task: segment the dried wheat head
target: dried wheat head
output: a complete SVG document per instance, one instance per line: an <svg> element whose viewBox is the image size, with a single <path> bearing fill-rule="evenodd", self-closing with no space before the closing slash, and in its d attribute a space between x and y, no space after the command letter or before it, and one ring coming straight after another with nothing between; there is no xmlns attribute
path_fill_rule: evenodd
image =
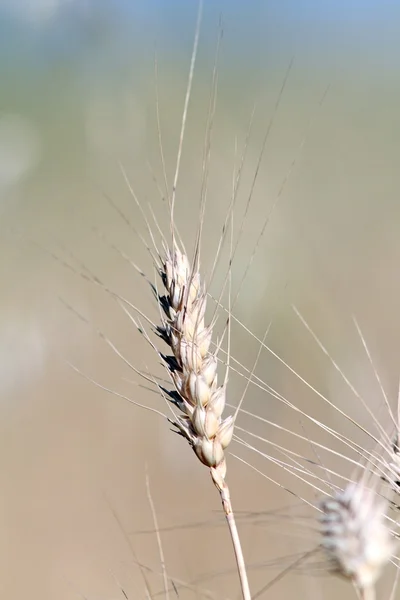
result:
<svg viewBox="0 0 400 600"><path fill-rule="evenodd" d="M224 480L226 471L224 451L232 439L235 420L230 416L223 420L222 415L225 405L226 384L218 386L217 377L217 354L210 351L212 326L206 326L204 320L207 296L198 271L192 269L186 254L180 250L175 241L171 250L167 248L159 271L165 290L165 295L158 295L158 301L162 309L161 314L162 324L157 329L158 334L170 347L172 354L163 358L174 385L174 390L167 392L168 396L181 412L174 422L180 433L187 439L200 461L211 469L216 470Z"/></svg>
<svg viewBox="0 0 400 600"><path fill-rule="evenodd" d="M383 569L390 559L394 550L394 542L393 537L386 523L386 516L387 502L378 496L375 490L368 488L362 482L348 484L344 490L323 501L320 506L323 512L321 519L322 545L329 559L331 570L351 580L361 593L373 588Z"/></svg>

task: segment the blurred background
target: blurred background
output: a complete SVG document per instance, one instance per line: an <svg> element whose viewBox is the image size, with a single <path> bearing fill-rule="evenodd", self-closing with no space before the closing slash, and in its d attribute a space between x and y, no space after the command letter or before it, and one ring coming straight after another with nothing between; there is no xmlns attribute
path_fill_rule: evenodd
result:
<svg viewBox="0 0 400 600"><path fill-rule="evenodd" d="M154 598L163 597L160 562L146 485L146 471L162 534L168 572L175 584L171 597L201 597L205 589L219 598L239 597L228 534L218 521L220 502L206 471L164 420L96 387L69 367L69 362L102 385L147 406L165 410L161 397L140 386L140 377L110 349L98 332L104 332L135 368L161 373L157 358L111 295L79 274L96 277L156 320L157 309L148 286L122 254L155 279L152 261L139 235L149 238L141 213L126 184L121 165L145 211L150 203L161 227L168 233L168 216L157 123L157 87L160 126L168 184L172 184L198 7L195 1L0 0L0 265L1 287L0 338L0 596L9 600L48 600L144 598L146 576ZM293 312L296 305L383 425L389 421L377 383L351 317L356 315L391 403L396 404L400 358L399 284L400 152L400 3L393 1L205 1L176 202L176 220L189 249L198 224L205 136L218 37L224 30L219 57L217 105L213 123L202 260L205 274L209 274L232 195L232 188L254 112L234 216L234 239L239 239L232 267L232 290L238 322L232 324L232 356L251 371L260 344L248 331L261 338L269 324L268 344L307 380L371 431L374 422ZM283 557L310 546L309 532L291 536L293 518L257 520L253 514L290 504L294 498L233 457L229 458L229 479L240 522L254 592L288 564ZM261 354L256 374L304 410L349 436L359 434L266 351ZM301 574L286 576L266 594L282 599L295 590L300 597L330 597L353 592L343 582ZM261 390L250 385L243 408L311 437L307 424ZM241 427L284 445L280 432L244 416ZM270 463L234 444L231 450L270 476ZM226 247L210 289L217 296L225 280L229 247ZM229 398L237 404L247 379L232 372ZM278 469L273 475L299 494L297 480ZM263 141L272 121L250 204L248 200ZM217 327L221 333L226 319L222 310ZM276 104L286 74L287 80L277 109ZM129 226L112 204L129 218Z"/></svg>

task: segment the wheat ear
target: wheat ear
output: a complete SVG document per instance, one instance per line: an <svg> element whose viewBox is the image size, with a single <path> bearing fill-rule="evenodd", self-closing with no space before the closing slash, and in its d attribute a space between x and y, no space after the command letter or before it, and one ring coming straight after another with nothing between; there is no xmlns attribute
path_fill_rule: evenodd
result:
<svg viewBox="0 0 400 600"><path fill-rule="evenodd" d="M219 492L233 544L244 600L251 600L250 592L243 554L232 508L229 488L226 482L226 464L224 451L232 440L234 425L234 416L229 416L222 420L222 414L225 408L226 384L218 385L217 378L217 352L210 352L213 325L206 326L204 320L207 294L198 271L191 268L187 255L181 251L176 240L172 241L172 250L165 248L165 256L160 260L159 273L166 291L163 295L157 293L157 299L161 309L161 325L157 327L157 333L167 344L173 353L169 356L161 354L174 386L174 390L164 390L170 400L181 412L171 421L181 435L186 438L199 460L210 469L211 478Z"/></svg>
<svg viewBox="0 0 400 600"><path fill-rule="evenodd" d="M379 496L375 490L368 487L361 481L348 484L346 488L321 503L322 515L321 520L322 545L328 557L331 571L345 577L354 584L362 600L375 600L375 584L381 574L383 569L390 560L395 547L393 537L385 522L387 507L387 502Z"/></svg>

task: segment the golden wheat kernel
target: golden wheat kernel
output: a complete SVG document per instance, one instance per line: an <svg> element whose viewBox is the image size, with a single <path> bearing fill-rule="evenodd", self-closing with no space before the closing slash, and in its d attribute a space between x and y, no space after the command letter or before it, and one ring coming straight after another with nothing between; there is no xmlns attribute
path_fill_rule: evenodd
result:
<svg viewBox="0 0 400 600"><path fill-rule="evenodd" d="M185 397L182 397L182 405L181 410L191 419L195 408Z"/></svg>
<svg viewBox="0 0 400 600"><path fill-rule="evenodd" d="M208 353L210 347L211 341L212 332L209 328L205 328L202 332L198 337L197 343L198 345L199 351L202 357L205 358Z"/></svg>
<svg viewBox="0 0 400 600"><path fill-rule="evenodd" d="M185 339L194 343L197 343L196 336L197 333L195 325L189 317L188 319L188 315L185 315L185 317L182 321L182 325L180 326L180 330L182 334L182 335Z"/></svg>
<svg viewBox="0 0 400 600"><path fill-rule="evenodd" d="M199 324L204 323L205 312L206 308L206 303L204 297L199 297L194 301L191 307L191 317L193 321Z"/></svg>
<svg viewBox="0 0 400 600"><path fill-rule="evenodd" d="M195 371L197 373L199 372L202 365L202 358L200 353L196 345L191 342L186 340L183 337L180 341L179 350L179 355L183 364L187 370Z"/></svg>
<svg viewBox="0 0 400 600"><path fill-rule="evenodd" d="M194 410L192 418L192 424L193 428L199 436L205 437L209 439L213 438L217 432L219 427L219 420L212 411L202 408L204 407L197 406Z"/></svg>
<svg viewBox="0 0 400 600"><path fill-rule="evenodd" d="M221 417L225 407L226 395L226 391L225 384L212 393L209 402L209 404L216 416L219 418Z"/></svg>
<svg viewBox="0 0 400 600"><path fill-rule="evenodd" d="M204 322L206 307L207 305L205 296L201 295L197 295L190 305L191 309L190 313L193 320L199 323Z"/></svg>
<svg viewBox="0 0 400 600"><path fill-rule="evenodd" d="M171 287L170 294L170 302L173 308L177 311L179 310L181 302L181 294L182 296L181 288L177 285L174 282Z"/></svg>
<svg viewBox="0 0 400 600"><path fill-rule="evenodd" d="M211 390L204 377L200 374L191 373L189 380L190 394L191 398L196 405L200 406L206 406L210 400Z"/></svg>
<svg viewBox="0 0 400 600"><path fill-rule="evenodd" d="M202 368L202 374L205 380L210 387L216 382L217 377L216 372L217 374L217 367L218 365L217 360L214 355L210 355L204 362Z"/></svg>
<svg viewBox="0 0 400 600"><path fill-rule="evenodd" d="M219 428L217 436L220 443L224 450L230 443L232 439L234 430L234 416L228 416L221 424Z"/></svg>
<svg viewBox="0 0 400 600"><path fill-rule="evenodd" d="M215 467L219 465L224 458L224 452L222 447L218 440L215 438L211 440L204 438L199 439L198 444L196 444L196 453L202 462L209 467Z"/></svg>

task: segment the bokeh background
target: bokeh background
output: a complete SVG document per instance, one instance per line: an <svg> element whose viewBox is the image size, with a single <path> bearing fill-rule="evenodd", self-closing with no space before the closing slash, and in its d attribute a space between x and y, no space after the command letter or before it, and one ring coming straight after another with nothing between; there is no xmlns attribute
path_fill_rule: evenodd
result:
<svg viewBox="0 0 400 600"><path fill-rule="evenodd" d="M158 313L147 285L121 253L141 267L154 280L152 262L137 232L148 239L147 230L120 168L121 163L142 206L151 205L163 230L169 231L157 126L156 79L162 139L168 182L172 183L198 6L195 1L0 0L0 413L0 596L9 600L48 600L145 598L145 572L154 598L163 597L160 562L146 485L147 472L159 522L168 571L175 585L170 597L201 597L204 589L222 599L239 597L228 535L218 520L219 500L204 468L162 419L102 390L71 369L69 362L97 382L145 405L165 409L162 398L141 386L139 376L113 352L97 332L105 333L135 368L161 374L157 358L111 295L78 274L95 274L108 288L126 298L155 320ZM202 253L204 273L209 273L232 194L232 188L252 115L255 110L234 217L234 240L242 230L231 270L235 315L248 329L232 323L232 357L251 370L259 346L248 330L261 338L269 324L268 345L332 400L373 432L374 422L292 311L297 306L382 423L389 421L377 383L351 318L356 314L391 402L396 403L400 358L399 346L400 90L400 4L394 1L205 1L177 195L176 220L189 249L198 223L205 132L218 37L222 26L223 36L218 63L218 95L213 130ZM284 557L309 546L310 531L294 532L294 516L289 507L284 516L255 518L255 513L297 503L291 496L233 457L229 458L229 476L254 590L259 589L288 564ZM301 408L348 435L359 435L265 350L260 357L256 374ZM333 597L354 593L343 582L304 573L286 576L264 596ZM311 437L308 423L258 388L250 386L243 407ZM231 450L298 493L298 480L235 443ZM245 416L239 423L248 431L285 445L294 440ZM215 297L223 285L228 263L228 243L210 288ZM233 404L239 400L247 379L232 372L228 397ZM241 228L261 147L272 118L272 124L246 218ZM275 104L292 60L287 82L277 109ZM112 201L129 218L130 227L111 205ZM217 327L221 333L226 316L222 310ZM248 267L257 240L257 253ZM340 463L348 475L351 466Z"/></svg>

